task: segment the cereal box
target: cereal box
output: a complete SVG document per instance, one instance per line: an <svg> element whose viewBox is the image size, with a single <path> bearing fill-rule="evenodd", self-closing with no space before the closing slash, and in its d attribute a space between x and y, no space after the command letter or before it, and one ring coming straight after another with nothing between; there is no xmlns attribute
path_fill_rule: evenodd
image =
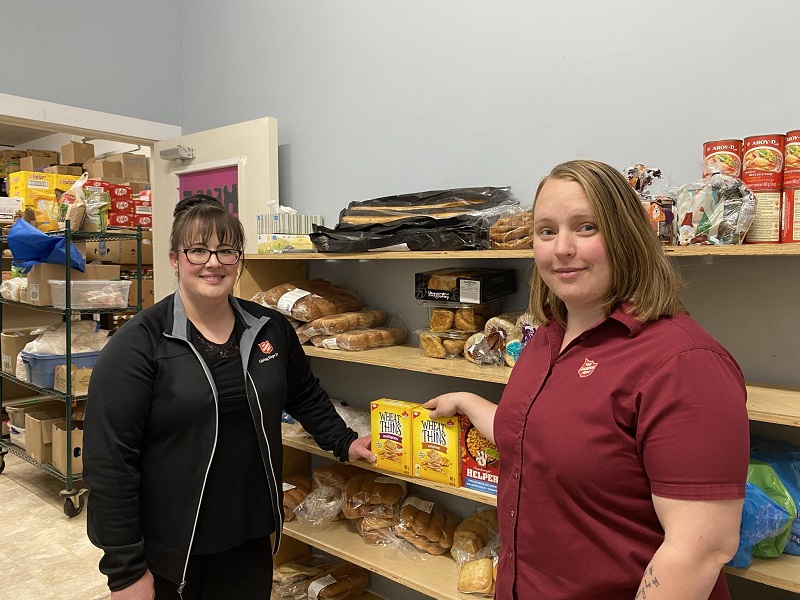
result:
<svg viewBox="0 0 800 600"><path fill-rule="evenodd" d="M496 446L482 435L471 423L466 415L459 416L460 423L461 457L461 471L463 487L496 495L499 473L499 453Z"/></svg>
<svg viewBox="0 0 800 600"><path fill-rule="evenodd" d="M413 440L414 476L424 479L454 486L460 486L461 472L459 456L460 427L458 417L448 417L436 419L429 419L430 411L420 406L416 406L412 412L413 422L412 442Z"/></svg>
<svg viewBox="0 0 800 600"><path fill-rule="evenodd" d="M412 409L419 406L413 403L397 400L383 399L371 402L371 448L377 457L376 466L383 469L409 476L412 472Z"/></svg>

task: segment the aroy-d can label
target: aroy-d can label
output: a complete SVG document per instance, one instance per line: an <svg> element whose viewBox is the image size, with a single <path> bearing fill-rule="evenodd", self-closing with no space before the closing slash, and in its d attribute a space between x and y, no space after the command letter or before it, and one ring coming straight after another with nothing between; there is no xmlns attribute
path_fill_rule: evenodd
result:
<svg viewBox="0 0 800 600"><path fill-rule="evenodd" d="M756 200L756 210L754 218L745 238L745 243L780 243L780 238L782 193L778 191L762 191L754 193Z"/></svg>
<svg viewBox="0 0 800 600"><path fill-rule="evenodd" d="M703 171L702 176L706 177L716 172L726 175L741 178L742 156L742 140L722 140L720 141L711 141L703 144Z"/></svg>
<svg viewBox="0 0 800 600"><path fill-rule="evenodd" d="M800 130L787 132L785 139L784 164L784 171L783 186L785 189L794 188L800 188Z"/></svg>
<svg viewBox="0 0 800 600"><path fill-rule="evenodd" d="M783 195L783 200L781 208L781 220L780 243L796 243L800 242L800 188L785 188Z"/></svg>
<svg viewBox="0 0 800 600"><path fill-rule="evenodd" d="M755 192L764 191L781 191L783 184L784 134L779 134L748 137L744 139L742 180L746 186Z"/></svg>

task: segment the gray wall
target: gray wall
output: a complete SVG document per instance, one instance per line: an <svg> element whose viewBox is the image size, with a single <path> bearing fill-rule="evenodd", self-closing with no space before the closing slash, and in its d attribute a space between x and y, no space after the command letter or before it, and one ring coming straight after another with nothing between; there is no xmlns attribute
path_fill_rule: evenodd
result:
<svg viewBox="0 0 800 600"><path fill-rule="evenodd" d="M3 62L0 92L18 96L175 125L179 125L177 0L107 0L100 2L93 0L24 0L16 1L6 0L0 9L2 21Z"/></svg>
<svg viewBox="0 0 800 600"><path fill-rule="evenodd" d="M794 51L787 24L800 22L800 3L780 0L767 6L742 0L723 2L623 2L447 0L443 1L305 0L285 1L241 0L233 10L220 10L217 0L178 0L181 48L181 125L187 133L266 115L277 117L279 126L281 202L305 212L322 212L331 223L346 202L391 194L455 186L511 184L520 198L529 202L538 179L557 162L576 157L593 157L620 167L639 161L662 169L667 177L680 183L699 174L702 141L790 130L799 126L796 104L800 80L790 77L787 59Z"/></svg>

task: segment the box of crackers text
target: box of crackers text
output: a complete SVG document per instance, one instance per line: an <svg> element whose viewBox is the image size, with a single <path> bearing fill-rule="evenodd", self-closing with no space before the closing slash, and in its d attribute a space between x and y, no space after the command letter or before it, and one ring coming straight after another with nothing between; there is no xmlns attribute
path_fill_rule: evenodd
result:
<svg viewBox="0 0 800 600"><path fill-rule="evenodd" d="M460 426L458 416L431 419L429 410L417 405L412 412L413 476L419 478L457 487L461 486L460 441Z"/></svg>
<svg viewBox="0 0 800 600"><path fill-rule="evenodd" d="M496 445L483 436L478 429L474 427L466 415L459 415L460 431L461 473L463 487L474 490L496 495L499 476L499 453Z"/></svg>
<svg viewBox="0 0 800 600"><path fill-rule="evenodd" d="M383 398L370 402L371 422L371 449L377 455L376 467L408 476L412 476L412 410L420 405L404 401Z"/></svg>

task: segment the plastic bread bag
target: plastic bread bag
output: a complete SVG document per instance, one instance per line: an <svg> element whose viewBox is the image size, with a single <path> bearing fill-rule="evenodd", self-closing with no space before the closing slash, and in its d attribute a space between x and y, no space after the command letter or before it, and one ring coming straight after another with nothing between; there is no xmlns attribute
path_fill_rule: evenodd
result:
<svg viewBox="0 0 800 600"><path fill-rule="evenodd" d="M497 566L500 547L500 537L496 534L483 548L473 555L460 554L457 560L457 567L459 572L458 583L458 591L475 597L490 598L494 597L494 589L497 576Z"/></svg>
<svg viewBox="0 0 800 600"><path fill-rule="evenodd" d="M251 300L276 310L299 321L308 322L323 317L344 312L359 311L363 306L361 299L353 292L343 288L324 279L319 279L297 281L281 284L255 295Z"/></svg>
<svg viewBox="0 0 800 600"><path fill-rule="evenodd" d="M312 489L296 514L298 520L318 526L330 522L344 518L342 511L344 503L344 486L349 479L365 472L354 465L343 463L334 463L329 465L318 467L312 471Z"/></svg>
<svg viewBox="0 0 800 600"><path fill-rule="evenodd" d="M486 337L483 332L478 332L469 337L465 342L464 351L464 357L471 362L480 365L501 366L505 364L502 350L493 348L489 342L485 339Z"/></svg>
<svg viewBox="0 0 800 600"><path fill-rule="evenodd" d="M307 558L281 564L273 567L273 581L271 599L276 600L349 600L358 598L365 593L369 585L369 572L361 567L334 559L317 555L313 555Z"/></svg>
<svg viewBox="0 0 800 600"><path fill-rule="evenodd" d="M640 197L644 208L653 229L662 244L671 245L674 241L674 209L675 203L673 199L667 196L653 193L649 188L655 179L661 179L662 174L660 169L650 168L642 164L635 164L627 168L624 173L629 182Z"/></svg>
<svg viewBox="0 0 800 600"><path fill-rule="evenodd" d="M347 426L354 430L360 437L370 435L371 429L371 418L368 410L350 406L347 402L332 400L335 409L342 418Z"/></svg>
<svg viewBox="0 0 800 600"><path fill-rule="evenodd" d="M677 245L711 244L742 244L754 218L756 207L756 198L752 191L736 178L720 174L714 174L695 182L686 184L671 190L666 195L675 201L674 233Z"/></svg>
<svg viewBox="0 0 800 600"><path fill-rule="evenodd" d="M512 211L508 211L489 223L487 229L488 240L486 244L488 248L508 250L532 248L533 238L533 225L532 206L518 206Z"/></svg>
<svg viewBox="0 0 800 600"><path fill-rule="evenodd" d="M292 474L284 477L282 485L283 499L283 507L286 522L294 519L296 513L303 503L311 490L311 479L307 476L300 474Z"/></svg>
<svg viewBox="0 0 800 600"><path fill-rule="evenodd" d="M317 336L329 336L334 335L358 328L369 328L383 325L386 321L386 313L378 309L365 308L359 311L341 313L319 318L311 322L305 323L298 327L298 333L304 335L309 338Z"/></svg>
<svg viewBox="0 0 800 600"><path fill-rule="evenodd" d="M455 529L450 553L457 562L462 562L476 555L484 548L499 534L497 508L483 507L461 521Z"/></svg>
<svg viewBox="0 0 800 600"><path fill-rule="evenodd" d="M59 199L59 206L58 217L59 229L66 229L66 221L69 221L71 230L80 230L86 215L86 199L84 191L84 185L88 179L88 173L84 173L73 184L68 191L64 192Z"/></svg>
<svg viewBox="0 0 800 600"><path fill-rule="evenodd" d="M27 279L24 277L16 277L3 281L0 285L0 295L5 299L17 302L21 302L21 294L27 286Z"/></svg>
<svg viewBox="0 0 800 600"><path fill-rule="evenodd" d="M386 325L378 327L353 329L342 333L331 336L324 335L312 337L311 341L315 346L333 350L358 351L403 344L407 337L407 331L403 326L400 316L395 314L387 321Z"/></svg>
<svg viewBox="0 0 800 600"><path fill-rule="evenodd" d="M503 350L503 354L505 362L508 366L513 368L523 349L532 338L536 330L536 327L533 321L532 315L528 313L524 313L515 321L515 331L519 331L519 336L515 335L508 339Z"/></svg>
<svg viewBox="0 0 800 600"><path fill-rule="evenodd" d="M344 499L344 505L342 511L345 517L349 519L361 518L369 516L392 518L399 513L400 505L407 492L407 482L383 475L372 473L363 473L351 478L346 482L343 493Z"/></svg>
<svg viewBox="0 0 800 600"><path fill-rule="evenodd" d="M399 522L395 528L395 533L409 542L419 550L434 555L446 554L452 547L454 532L459 520L455 513L442 507L429 499L416 495L408 495L401 505Z"/></svg>

